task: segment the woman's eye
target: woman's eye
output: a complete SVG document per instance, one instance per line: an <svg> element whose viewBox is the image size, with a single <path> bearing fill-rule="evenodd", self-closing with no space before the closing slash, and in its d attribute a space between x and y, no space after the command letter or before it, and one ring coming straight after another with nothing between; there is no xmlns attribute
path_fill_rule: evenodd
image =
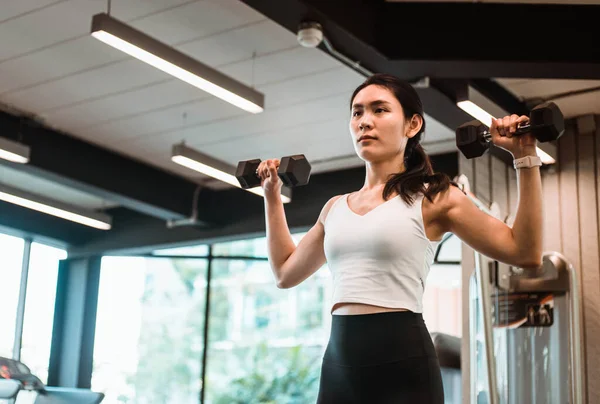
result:
<svg viewBox="0 0 600 404"><path fill-rule="evenodd" d="M359 115L361 113L358 111L354 111L352 115L354 116L354 117Z"/></svg>
<svg viewBox="0 0 600 404"><path fill-rule="evenodd" d="M376 108L376 112L382 112L386 111L382 108L378 108L377 110Z"/></svg>

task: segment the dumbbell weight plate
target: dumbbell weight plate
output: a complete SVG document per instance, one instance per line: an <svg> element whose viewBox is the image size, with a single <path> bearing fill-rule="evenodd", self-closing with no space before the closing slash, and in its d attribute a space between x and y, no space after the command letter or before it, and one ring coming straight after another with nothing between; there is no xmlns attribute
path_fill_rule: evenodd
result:
<svg viewBox="0 0 600 404"><path fill-rule="evenodd" d="M309 181L311 170L311 165L303 154L297 155L283 157L280 161L280 165L278 171L278 175L285 186L292 187L306 185Z"/></svg>
<svg viewBox="0 0 600 404"><path fill-rule="evenodd" d="M240 161L237 167L235 176L243 189L247 189L256 187L260 186L261 182L260 177L256 173L257 169L261 162L261 159L254 159L252 160Z"/></svg>
<svg viewBox="0 0 600 404"><path fill-rule="evenodd" d="M565 131L564 117L559 107L554 102L545 102L533 108L530 113L530 125L537 128L534 134L539 142L545 142L557 140Z"/></svg>
<svg viewBox="0 0 600 404"><path fill-rule="evenodd" d="M470 159L481 156L489 149L490 143L486 140L482 134L486 131L487 127L477 120L473 120L460 125L456 130L456 143L457 147L467 159Z"/></svg>

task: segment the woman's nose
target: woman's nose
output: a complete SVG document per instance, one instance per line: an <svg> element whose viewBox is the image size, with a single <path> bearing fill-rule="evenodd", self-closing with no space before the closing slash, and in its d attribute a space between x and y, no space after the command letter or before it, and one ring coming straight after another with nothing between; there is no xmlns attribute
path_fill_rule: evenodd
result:
<svg viewBox="0 0 600 404"><path fill-rule="evenodd" d="M366 130L367 128L371 128L371 123L369 121L365 120L364 120L360 122L359 127L360 130Z"/></svg>

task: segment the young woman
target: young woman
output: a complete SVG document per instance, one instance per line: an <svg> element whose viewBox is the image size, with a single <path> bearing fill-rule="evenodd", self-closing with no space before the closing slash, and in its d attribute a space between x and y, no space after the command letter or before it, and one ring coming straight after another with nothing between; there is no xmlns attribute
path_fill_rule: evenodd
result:
<svg viewBox="0 0 600 404"><path fill-rule="evenodd" d="M377 74L370 77L355 90L351 98L350 135L357 154L365 163L366 175L363 187L355 192L334 196L325 204L316 223L296 247L291 237L280 196L281 182L277 175L278 159L263 160L258 170L265 193L266 224L269 260L279 288L291 288L301 283L327 262L332 274L333 288L331 335L322 362L318 403L396 403L443 404L443 388L438 360L427 328L422 318L422 298L429 269L439 242L445 233L451 232L480 253L499 261L524 268L538 268L542 263L542 204L540 171L537 165L518 170L519 198L518 212L512 227L479 210L445 174L433 172L430 161L420 143L425 127L423 108L417 93L410 85L391 75ZM530 134L513 136L517 125L528 120L526 116L511 115L493 121L491 129L493 143L511 152L515 159L536 155L536 139Z"/></svg>

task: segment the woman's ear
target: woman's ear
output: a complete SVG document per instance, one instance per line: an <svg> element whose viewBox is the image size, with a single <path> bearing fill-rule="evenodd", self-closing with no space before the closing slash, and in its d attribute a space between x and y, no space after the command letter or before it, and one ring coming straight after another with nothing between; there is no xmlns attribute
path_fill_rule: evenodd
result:
<svg viewBox="0 0 600 404"><path fill-rule="evenodd" d="M410 138L414 137L420 130L423 124L423 119L421 115L419 114L414 114L409 122L408 122L406 134L407 137Z"/></svg>

